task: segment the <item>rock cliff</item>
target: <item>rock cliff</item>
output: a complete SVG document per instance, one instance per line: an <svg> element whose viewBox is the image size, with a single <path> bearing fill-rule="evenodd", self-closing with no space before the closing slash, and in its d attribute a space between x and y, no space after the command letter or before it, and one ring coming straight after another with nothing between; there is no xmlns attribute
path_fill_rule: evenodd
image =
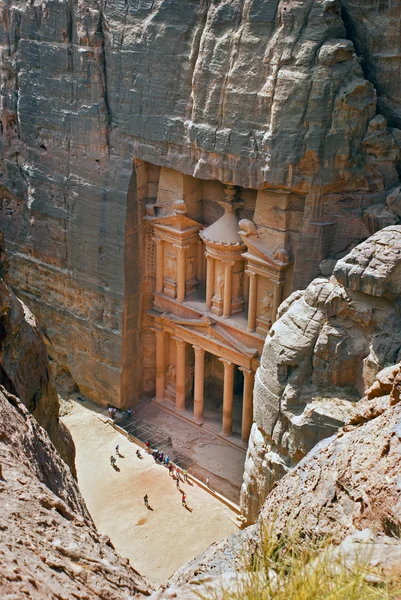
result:
<svg viewBox="0 0 401 600"><path fill-rule="evenodd" d="M399 474L401 462L401 366L399 362L382 370L355 409L349 423L330 438L322 441L289 473L278 482L267 497L256 524L214 546L178 570L171 579L166 592L154 592L154 600L162 600L176 597L195 600L199 591L217 599L225 597L222 590L227 589L235 596L239 590L247 569L261 551L264 534L267 530L270 536L285 534L298 530L306 542L316 536L321 539L326 537L339 547L331 550L333 559L328 562L332 568L334 556L342 556L350 566L356 561L371 565L393 576L397 571L401 549L399 538L401 524L400 513L401 491Z"/></svg>
<svg viewBox="0 0 401 600"><path fill-rule="evenodd" d="M277 189L297 195L296 209L285 231L295 238L293 287L305 287L317 274L320 260L339 258L373 230L400 220L385 198L399 185L398 77L392 76L399 68L398 37L401 3L397 0L388 5L380 2L380 25L375 25L377 2L359 3L348 0L190 0L183 5L172 0L122 2L14 0L2 3L2 23L0 28L1 66L0 214L10 253L10 277L21 298L41 320L49 340L49 352L87 395L99 403L130 404L143 393L144 290L154 282L142 280L145 257L141 221L147 196L154 200L155 181L150 177L147 192L138 173L145 161L152 167L166 167L203 180L229 181L253 190ZM276 229L275 211L261 225Z"/></svg>
<svg viewBox="0 0 401 600"><path fill-rule="evenodd" d="M248 522L254 522L267 495L279 479L293 467L322 439L329 437L351 418L355 410L355 403L371 384L380 370L400 360L401 342L400 315L401 226L391 226L379 232L358 246L336 264L333 276L314 280L305 291L294 293L280 308L280 318L273 326L266 340L260 367L257 372L254 395L254 423L247 455L241 498L242 509Z"/></svg>
<svg viewBox="0 0 401 600"><path fill-rule="evenodd" d="M0 387L0 494L1 500L0 523L0 597L5 598L17 598L28 597L37 599L52 598L67 600L77 598L118 600L132 598L137 592L149 596L150 588L128 562L117 555L109 539L97 532L71 473L59 456L48 436L17 398Z"/></svg>
<svg viewBox="0 0 401 600"><path fill-rule="evenodd" d="M6 284L7 264L5 249L2 235L0 232L0 382L9 392L16 394L41 425L45 428L61 455L75 475L75 448L69 432L59 420L59 403L45 344L34 317L27 307L18 299Z"/></svg>

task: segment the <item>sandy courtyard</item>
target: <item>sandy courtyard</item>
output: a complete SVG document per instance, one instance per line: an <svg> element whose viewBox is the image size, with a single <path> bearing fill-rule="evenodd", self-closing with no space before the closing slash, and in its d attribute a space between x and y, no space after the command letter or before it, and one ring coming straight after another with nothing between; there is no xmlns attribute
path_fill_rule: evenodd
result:
<svg viewBox="0 0 401 600"><path fill-rule="evenodd" d="M110 425L103 422L98 413L90 409L90 403L73 402L71 411L61 419L70 430L76 446L76 461L79 485L90 512L100 532L108 535L119 553L130 560L131 564L155 586L165 583L168 578L177 568L203 551L212 543L220 540L237 531L235 520L236 515L227 507L195 484L181 483L180 487L187 493L187 503L192 512L181 506L181 494L165 468L156 464L151 456L147 455L141 460L134 455L138 447L130 442ZM110 466L110 455L115 453L117 443L124 458L117 458L118 472ZM149 497L149 502L153 510L147 510L142 499L146 493Z"/></svg>

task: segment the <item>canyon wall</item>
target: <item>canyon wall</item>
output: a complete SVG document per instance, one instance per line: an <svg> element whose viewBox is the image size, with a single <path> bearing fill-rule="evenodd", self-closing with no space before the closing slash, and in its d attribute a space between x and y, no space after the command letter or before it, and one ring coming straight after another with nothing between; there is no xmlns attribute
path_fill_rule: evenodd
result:
<svg viewBox="0 0 401 600"><path fill-rule="evenodd" d="M397 170L401 133L398 129L398 41L395 34L400 24L400 1L380 7L380 35L372 33L376 2L364 3L366 19L360 18L357 2L333 0L189 0L184 7L173 0L134 0L130 2L3 1L0 32L1 64L0 217L10 253L10 281L39 320L48 343L48 352L86 395L101 404L132 405L146 392L152 393L152 377L145 379L152 367L154 340L146 325L146 294L154 289L154 276L143 279L145 261L153 262L153 248L147 249L142 219L147 199L154 199L158 167L168 168L199 180L225 180L260 193L261 224L274 235L279 227L290 239L296 218L295 243L287 242L294 265L293 289L304 288L318 273L321 259L337 259L376 229L399 221L399 214L385 206L386 197L400 183ZM286 191L298 198L281 225L285 212L264 190Z"/></svg>
<svg viewBox="0 0 401 600"><path fill-rule="evenodd" d="M8 265L2 233L0 231L0 384L11 393L15 394L47 432L62 457L75 476L75 448L70 433L59 419L59 401L53 377L53 369L48 358L46 346L37 325L35 318L29 310L15 295L7 285L7 273Z"/></svg>
<svg viewBox="0 0 401 600"><path fill-rule="evenodd" d="M400 303L401 261L401 226L390 226L377 233L351 251L347 256L337 262L332 277L315 279L304 291L297 291L280 306L279 320L274 324L267 337L260 366L256 375L254 395L254 421L247 456L241 498L243 512L247 522L255 522L265 499L279 479L295 466L319 441L332 435L351 418L355 410L355 403L373 383L378 372L401 359Z"/></svg>
<svg viewBox="0 0 401 600"><path fill-rule="evenodd" d="M45 432L17 398L0 386L0 491L2 500L0 518L0 594L2 598L17 598L28 597L37 599L56 598L67 600L74 597L78 598L118 600L148 596L151 588L130 565L128 561L117 555L111 542L107 537L98 533L87 509L76 482Z"/></svg>

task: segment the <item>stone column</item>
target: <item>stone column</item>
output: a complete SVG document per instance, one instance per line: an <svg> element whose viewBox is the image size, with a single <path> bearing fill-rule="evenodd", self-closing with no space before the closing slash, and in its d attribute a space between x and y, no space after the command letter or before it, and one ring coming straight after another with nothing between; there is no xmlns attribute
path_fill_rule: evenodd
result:
<svg viewBox="0 0 401 600"><path fill-rule="evenodd" d="M248 304L249 294L249 277L247 271L244 271L243 291L243 295L245 303L246 304Z"/></svg>
<svg viewBox="0 0 401 600"><path fill-rule="evenodd" d="M184 411L185 409L185 391L186 363L186 342L182 340L177 339L176 342L176 402L175 407L177 410Z"/></svg>
<svg viewBox="0 0 401 600"><path fill-rule="evenodd" d="M163 289L164 273L164 255L163 240L158 238L154 238L156 245L156 293L162 293Z"/></svg>
<svg viewBox="0 0 401 600"><path fill-rule="evenodd" d="M156 330L156 396L157 400L163 400L165 393L165 332L163 331Z"/></svg>
<svg viewBox="0 0 401 600"><path fill-rule="evenodd" d="M184 301L185 297L185 290L186 268L186 250L189 246L182 246L174 245L177 251L177 301Z"/></svg>
<svg viewBox="0 0 401 600"><path fill-rule="evenodd" d="M197 279L200 284L201 284L203 277L202 278L203 272L203 244L201 240L200 239L198 243L197 262Z"/></svg>
<svg viewBox="0 0 401 600"><path fill-rule="evenodd" d="M240 368L244 375L243 405L242 412L242 423L241 438L242 442L246 443L248 442L252 424L253 420L253 395L254 381L255 373L251 370L244 368Z"/></svg>
<svg viewBox="0 0 401 600"><path fill-rule="evenodd" d="M228 436L232 434L232 418L233 396L234 374L234 364L226 359L218 359L223 363L224 367L224 382L223 405L223 412L222 431L223 435Z"/></svg>
<svg viewBox="0 0 401 600"><path fill-rule="evenodd" d="M249 284L249 291L248 314L248 324L247 328L249 332L254 332L256 327L256 318L257 296L257 276L255 272L247 271L250 279Z"/></svg>
<svg viewBox="0 0 401 600"><path fill-rule="evenodd" d="M212 306L212 299L214 291L215 266L215 260L211 257L207 256L207 270L206 293L206 308L210 310Z"/></svg>
<svg viewBox="0 0 401 600"><path fill-rule="evenodd" d="M204 360L205 350L202 348L197 346L193 346L195 354L195 369L194 392L194 417L197 422L202 423L203 421L204 399Z"/></svg>
<svg viewBox="0 0 401 600"><path fill-rule="evenodd" d="M277 316L277 312L282 299L282 287L280 283L274 283L273 296L272 323L274 323L276 319Z"/></svg>
<svg viewBox="0 0 401 600"><path fill-rule="evenodd" d="M232 268L234 264L234 261L222 261L224 265L224 285L223 316L227 318L230 317L231 313L232 288Z"/></svg>

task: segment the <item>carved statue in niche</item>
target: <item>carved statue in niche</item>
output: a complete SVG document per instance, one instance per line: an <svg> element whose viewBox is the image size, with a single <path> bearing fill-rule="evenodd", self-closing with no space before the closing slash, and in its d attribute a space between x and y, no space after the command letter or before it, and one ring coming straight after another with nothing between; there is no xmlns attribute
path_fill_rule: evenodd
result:
<svg viewBox="0 0 401 600"><path fill-rule="evenodd" d="M223 298L224 278L225 277L221 274L217 277L216 282L216 296L221 299Z"/></svg>
<svg viewBox="0 0 401 600"><path fill-rule="evenodd" d="M266 315L271 308L272 310L273 304L273 294L270 292L266 292L261 302L261 315Z"/></svg>
<svg viewBox="0 0 401 600"><path fill-rule="evenodd" d="M166 371L166 382L168 385L175 386L176 380L176 368L174 364L170 363L167 368Z"/></svg>
<svg viewBox="0 0 401 600"><path fill-rule="evenodd" d="M170 279L171 281L175 281L176 279L176 264L175 257L169 256L167 256L166 259L165 269L166 279Z"/></svg>
<svg viewBox="0 0 401 600"><path fill-rule="evenodd" d="M186 281L189 282L194 280L195 279L194 272L194 265L195 257L189 257L188 259L187 257L186 270Z"/></svg>
<svg viewBox="0 0 401 600"><path fill-rule="evenodd" d="M237 273L234 275L233 286L233 298L238 298L242 296L243 286L243 273Z"/></svg>

